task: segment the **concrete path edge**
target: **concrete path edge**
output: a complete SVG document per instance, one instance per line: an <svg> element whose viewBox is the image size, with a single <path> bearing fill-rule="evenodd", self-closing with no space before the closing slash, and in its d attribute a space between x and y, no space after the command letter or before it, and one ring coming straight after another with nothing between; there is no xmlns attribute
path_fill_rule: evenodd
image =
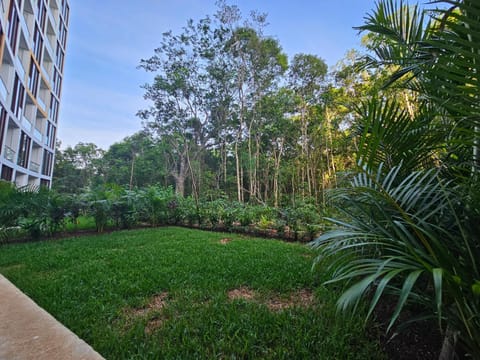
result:
<svg viewBox="0 0 480 360"><path fill-rule="evenodd" d="M0 360L99 360L105 359L90 346L43 309L0 274Z"/></svg>

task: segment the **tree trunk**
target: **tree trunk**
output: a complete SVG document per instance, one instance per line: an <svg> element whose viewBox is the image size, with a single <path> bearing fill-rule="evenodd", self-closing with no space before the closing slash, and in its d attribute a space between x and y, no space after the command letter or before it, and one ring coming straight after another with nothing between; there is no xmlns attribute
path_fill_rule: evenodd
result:
<svg viewBox="0 0 480 360"><path fill-rule="evenodd" d="M185 193L185 182L187 175L188 170L187 163L187 158L186 149L184 149L180 155L180 158L176 164L177 165L172 175L175 181L175 191L178 196L184 197Z"/></svg>
<svg viewBox="0 0 480 360"><path fill-rule="evenodd" d="M260 201L264 201L262 199L261 190L260 177L258 174L258 169L260 169L260 138L257 134L255 138L256 140L255 163L254 174L254 178L255 184L256 182L255 189L257 194L255 195Z"/></svg>
<svg viewBox="0 0 480 360"><path fill-rule="evenodd" d="M135 157L135 153L132 153L132 157L131 168L130 175L129 190L132 190L133 186L134 169Z"/></svg>
<svg viewBox="0 0 480 360"><path fill-rule="evenodd" d="M279 142L278 147L278 154L275 150L274 153L274 176L273 181L274 203L274 207L278 209L279 203L279 176L280 172L281 158L283 151L284 139L283 139Z"/></svg>
<svg viewBox="0 0 480 360"><path fill-rule="evenodd" d="M238 138L235 144L235 152L236 172L237 192L237 199L239 202L243 202L242 197L242 191L241 178L240 161L238 147Z"/></svg>
<svg viewBox="0 0 480 360"><path fill-rule="evenodd" d="M180 197L184 197L185 179L185 177L179 174L178 173L175 177L174 175L175 183L175 193Z"/></svg>

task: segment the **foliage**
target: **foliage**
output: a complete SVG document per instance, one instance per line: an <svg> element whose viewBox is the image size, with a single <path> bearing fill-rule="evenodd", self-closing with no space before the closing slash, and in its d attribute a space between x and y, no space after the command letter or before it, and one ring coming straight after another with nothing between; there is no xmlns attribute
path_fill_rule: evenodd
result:
<svg viewBox="0 0 480 360"><path fill-rule="evenodd" d="M151 186L140 192L141 206L142 204L141 211L143 212L143 216L152 226L163 225L171 223L175 223L176 215L175 216L176 206L176 198L172 187L163 188L158 186Z"/></svg>
<svg viewBox="0 0 480 360"><path fill-rule="evenodd" d="M440 126L433 113L426 103L420 104L413 119L399 102L394 99L381 99L374 97L357 106L357 112L361 119L356 125L356 130L359 135L359 154L358 164L370 169L377 168L382 163L386 171L402 163L401 171L407 174L412 171L427 167L438 158L439 152L444 146L445 139L447 135Z"/></svg>
<svg viewBox="0 0 480 360"><path fill-rule="evenodd" d="M359 168L350 186L339 190L334 197L340 217L331 220L335 228L321 236L312 244L320 249L319 263L326 258L333 259L333 279L328 282L349 281L350 286L339 299L339 308L345 309L357 304L361 296L368 294L371 300L369 315L385 292L398 297L397 306L391 318L390 327L394 324L405 305L410 302L424 309L427 317L437 318L441 330L448 326L447 336L453 332L464 351L474 358L480 357L480 333L478 284L479 274L478 220L479 210L478 201L478 170L478 77L479 49L476 37L480 28L479 5L476 1L434 1L448 6L429 14L419 6L411 7L401 1L385 0L378 2L375 11L366 18L366 24L359 29L372 32L374 55L366 57L367 66L381 67L392 74L385 86L399 86L399 94L411 94L423 102L409 103L408 113L402 110L398 100L372 100L364 105L358 121L361 137L358 157L363 168Z"/></svg>
<svg viewBox="0 0 480 360"><path fill-rule="evenodd" d="M313 205L301 205L286 211L265 205L252 205L231 201L224 197L197 200L193 197L178 197L172 187L150 186L146 188L129 190L114 184L105 184L81 194L62 194L44 189L28 189L18 190L8 184L7 188L11 190L11 194L7 196L8 190L4 192L3 205L0 212L5 225L1 233L4 242L17 233L13 229L17 227L28 232L31 238L51 236L68 227L68 231L85 230L85 224L79 224L79 219L91 217L97 231L102 232L106 229L125 229L137 226L151 226L178 225L197 226L208 229L225 230L251 233L261 232L267 235L275 235L288 238L285 228L286 224L295 230L294 240L308 240L314 233L318 232L320 219L318 213L318 208ZM287 220L285 213L290 214Z"/></svg>
<svg viewBox="0 0 480 360"><path fill-rule="evenodd" d="M55 192L43 188L27 187L17 189L11 184L1 186L4 187L0 201L0 220L2 224L2 233L5 238L9 234L13 234L17 233L8 229L18 227L27 231L32 238L37 238L47 235L51 235L58 231L63 225L65 218L65 207L63 197Z"/></svg>
<svg viewBox="0 0 480 360"><path fill-rule="evenodd" d="M0 181L0 222L3 228L9 227L17 225L17 220L23 212L23 208L20 201L21 193L17 190L13 184L4 181Z"/></svg>
<svg viewBox="0 0 480 360"><path fill-rule="evenodd" d="M435 170L414 172L405 178L401 177L401 168L395 167L383 177L381 168L374 173L366 172L357 175L348 191L339 191L335 199L344 215L343 220L330 220L341 228L322 235L314 242L314 246L320 248L322 256L317 260L333 257L337 259L329 265L334 269L334 277L328 283L347 280L354 282L339 300L339 306L345 309L358 302L359 298L371 287L376 288L371 300L370 315L384 292L397 295L399 300L390 322L391 327L408 300L423 306L431 317L436 316L442 328L445 324L454 325L465 334L471 334L470 343L478 338L478 299L474 289L479 276L478 269L479 250L473 235L478 229L468 227L462 219L468 215L459 212L458 193L446 182L441 180ZM460 313L469 320L462 324L458 323Z"/></svg>
<svg viewBox="0 0 480 360"><path fill-rule="evenodd" d="M321 221L318 209L314 205L310 204L297 204L297 206L284 209L284 214L285 224L293 231L295 240L298 240L300 231L303 231L307 233L307 239L312 240L316 234L317 235L320 229L320 225Z"/></svg>
<svg viewBox="0 0 480 360"><path fill-rule="evenodd" d="M55 170L53 179L54 189L60 192L74 193L78 192L87 187L98 185L94 182L100 181L100 176L104 151L92 143L84 143L80 142L72 148L69 146L63 151L59 151L60 143L56 143L56 149Z"/></svg>

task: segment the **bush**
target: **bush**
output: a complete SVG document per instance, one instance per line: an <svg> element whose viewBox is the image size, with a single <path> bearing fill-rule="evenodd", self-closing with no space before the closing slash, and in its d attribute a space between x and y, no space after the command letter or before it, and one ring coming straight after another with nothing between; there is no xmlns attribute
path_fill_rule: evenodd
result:
<svg viewBox="0 0 480 360"><path fill-rule="evenodd" d="M158 186L150 186L140 194L142 206L140 212L142 212L143 217L153 226L169 224L176 221L176 218L180 217L180 215L177 211L176 197L173 188L170 186L166 188Z"/></svg>
<svg viewBox="0 0 480 360"><path fill-rule="evenodd" d="M299 233L304 232L307 238L303 240L312 240L316 236L320 229L320 225L321 219L318 209L314 205L310 204L300 204L295 207L287 208L283 212L285 219L286 225L293 231L294 235L294 240L299 240Z"/></svg>
<svg viewBox="0 0 480 360"><path fill-rule="evenodd" d="M105 228L108 223L109 217L108 215L110 211L110 206L109 202L105 199L101 200L95 200L90 202L89 210L89 214L94 218L97 232L103 232Z"/></svg>

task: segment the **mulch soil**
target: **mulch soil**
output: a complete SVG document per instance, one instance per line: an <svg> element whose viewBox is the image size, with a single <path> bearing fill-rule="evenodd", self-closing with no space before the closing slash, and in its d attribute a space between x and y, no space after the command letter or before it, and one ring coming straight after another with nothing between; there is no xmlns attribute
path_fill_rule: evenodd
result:
<svg viewBox="0 0 480 360"><path fill-rule="evenodd" d="M432 321L424 321L412 323L411 325L400 331L396 328L391 329L388 333L386 331L392 314L395 308L396 302L394 301L385 300L384 302L379 303L374 313L375 321L377 325L376 334L371 334L380 339L382 349L390 360L438 360L443 340L436 322ZM396 323L400 324L416 316L414 311L410 309L404 309Z"/></svg>

